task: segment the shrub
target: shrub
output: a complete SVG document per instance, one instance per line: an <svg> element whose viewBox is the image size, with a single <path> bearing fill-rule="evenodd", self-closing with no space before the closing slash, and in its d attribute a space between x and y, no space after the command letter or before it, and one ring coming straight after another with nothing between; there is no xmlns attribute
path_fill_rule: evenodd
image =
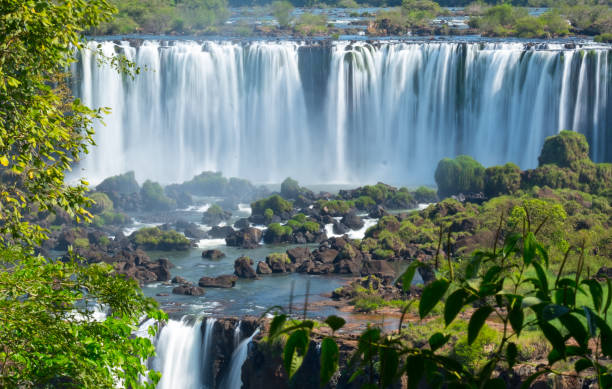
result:
<svg viewBox="0 0 612 389"><path fill-rule="evenodd" d="M129 237L132 242L140 248L147 250L160 250L164 251L177 250L188 250L191 246L191 241L177 231L172 230L164 231L156 227L147 227L134 232Z"/></svg>
<svg viewBox="0 0 612 389"><path fill-rule="evenodd" d="M126 225L130 220L129 216L119 212L107 211L95 216L93 220L93 225L99 228L110 225L117 226Z"/></svg>
<svg viewBox="0 0 612 389"><path fill-rule="evenodd" d="M141 196L144 206L150 210L157 210L164 211L171 210L176 208L176 201L166 196L164 191L160 184L149 180L147 180L143 185L140 192Z"/></svg>
<svg viewBox="0 0 612 389"><path fill-rule="evenodd" d="M589 158L589 146L584 135L573 131L565 130L556 135L546 138L540 155L538 159L540 166L548 164L553 164L562 167L572 167L575 162Z"/></svg>
<svg viewBox="0 0 612 389"><path fill-rule="evenodd" d="M287 27L290 25L292 18L292 12L294 8L290 2L282 0L284 1L276 1L271 4L272 9L272 13L278 22L280 27L283 28Z"/></svg>
<svg viewBox="0 0 612 389"><path fill-rule="evenodd" d="M594 37L594 39L596 42L603 43L612 43L612 33L604 33Z"/></svg>
<svg viewBox="0 0 612 389"><path fill-rule="evenodd" d="M278 262L286 264L290 264L291 260L290 259L286 253L272 253L266 256L266 258L269 265L270 264L274 262Z"/></svg>
<svg viewBox="0 0 612 389"><path fill-rule="evenodd" d="M302 13L296 23L295 28L296 32L300 34L307 35L326 33L328 29L327 22L327 16L324 14Z"/></svg>
<svg viewBox="0 0 612 389"><path fill-rule="evenodd" d="M135 179L135 175L133 171L132 171L119 175L118 175L107 178L99 184L96 188L97 191L104 192L115 192L124 194L128 194L137 193L140 189L138 184Z"/></svg>
<svg viewBox="0 0 612 389"><path fill-rule="evenodd" d="M417 204L415 200L409 192L405 188L401 188L405 190L400 190L390 195L385 202L385 205L390 209L403 209L414 208Z"/></svg>
<svg viewBox="0 0 612 389"><path fill-rule="evenodd" d="M89 247L89 240L86 238L76 238L73 245L78 248L85 248Z"/></svg>
<svg viewBox="0 0 612 389"><path fill-rule="evenodd" d="M489 198L497 196L501 194L511 194L520 189L521 181L521 172L519 167L511 163L507 163L506 165L500 166L495 166L485 169L484 188L484 194Z"/></svg>
<svg viewBox="0 0 612 389"><path fill-rule="evenodd" d="M435 178L438 188L438 194L442 197L447 197L454 194L463 193L477 193L483 191L484 181L484 167L470 156L460 155L454 159L444 158L439 162L435 172Z"/></svg>
<svg viewBox="0 0 612 389"><path fill-rule="evenodd" d="M433 203L437 201L438 201L437 194L436 196L436 191L430 188L424 187L426 186L422 186L418 188L417 188L415 192L414 193L414 197L417 202L422 203Z"/></svg>
<svg viewBox="0 0 612 389"><path fill-rule="evenodd" d="M104 212L111 211L113 210L113 204L112 200L108 196L108 195L102 192L95 192L87 196L95 202L91 207L91 212L95 215L100 214Z"/></svg>
<svg viewBox="0 0 612 389"><path fill-rule="evenodd" d="M284 200L281 196L277 195L273 195L268 198L258 200L252 203L251 206L253 215L264 215L265 211L268 209L272 210L274 215L281 216L287 213L291 213L293 208L291 202Z"/></svg>
<svg viewBox="0 0 612 389"><path fill-rule="evenodd" d="M287 242L291 241L293 231L290 226L284 226L279 223L270 223L264 233L264 243L278 243Z"/></svg>
<svg viewBox="0 0 612 389"><path fill-rule="evenodd" d="M335 216L342 216L346 214L350 211L354 204L350 201L336 200L318 200L316 203L316 207L330 215Z"/></svg>
<svg viewBox="0 0 612 389"><path fill-rule="evenodd" d="M292 179L289 177L282 182L281 186L281 190L280 192L282 197L288 199L294 199L298 197L301 193L301 189L297 181Z"/></svg>
<svg viewBox="0 0 612 389"><path fill-rule="evenodd" d="M361 196L354 200L354 204L357 209L362 210L366 210L375 205L376 205L376 203L371 197L367 196Z"/></svg>

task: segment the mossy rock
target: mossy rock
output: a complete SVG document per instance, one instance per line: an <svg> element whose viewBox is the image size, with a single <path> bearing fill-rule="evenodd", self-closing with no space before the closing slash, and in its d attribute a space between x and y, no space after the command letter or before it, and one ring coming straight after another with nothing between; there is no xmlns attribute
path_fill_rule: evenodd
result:
<svg viewBox="0 0 612 389"><path fill-rule="evenodd" d="M484 187L484 179L485 171L484 167L470 156L460 155L454 159L444 158L439 162L435 172L435 178L438 188L438 193L440 197L447 197L461 193L478 193L483 191Z"/></svg>
<svg viewBox="0 0 612 389"><path fill-rule="evenodd" d="M422 203L433 203L438 201L438 197L435 190L424 186L420 186L422 187L417 188L413 194L414 197L417 202Z"/></svg>
<svg viewBox="0 0 612 389"><path fill-rule="evenodd" d="M575 162L589 158L589 146L585 136L577 132L565 130L556 135L546 138L540 155L538 159L539 166L550 164L556 165L560 167L571 167Z"/></svg>
<svg viewBox="0 0 612 389"><path fill-rule="evenodd" d="M119 175L118 175L107 178L99 184L96 188L97 191L106 192L114 192L124 194L128 194L137 193L140 188L135 178L135 175L133 171L132 171Z"/></svg>
<svg viewBox="0 0 612 389"><path fill-rule="evenodd" d="M94 192L90 194L89 193L88 197L93 200L94 204L90 208L92 214L97 215L106 212L113 211L114 206L112 201L106 193L100 192Z"/></svg>
<svg viewBox="0 0 612 389"><path fill-rule="evenodd" d="M253 215L264 215L267 209L272 210L274 215L281 217L284 215L290 214L293 208L292 203L284 199L278 195L273 195L269 197L255 201L251 205Z"/></svg>
<svg viewBox="0 0 612 389"><path fill-rule="evenodd" d="M129 238L137 247L147 250L154 250L169 251L178 250L182 251L187 250L191 247L191 241L181 234L172 230L164 231L155 226L150 228L143 228L131 234Z"/></svg>
<svg viewBox="0 0 612 389"><path fill-rule="evenodd" d="M501 194L512 194L520 189L521 181L521 171L519 167L512 163L508 163L502 166L495 166L485 169L484 188L484 194L489 198L497 196Z"/></svg>
<svg viewBox="0 0 612 389"><path fill-rule="evenodd" d="M146 209L152 211L167 211L177 208L176 200L167 197L161 185L158 183L147 180L142 187L140 193L143 204Z"/></svg>

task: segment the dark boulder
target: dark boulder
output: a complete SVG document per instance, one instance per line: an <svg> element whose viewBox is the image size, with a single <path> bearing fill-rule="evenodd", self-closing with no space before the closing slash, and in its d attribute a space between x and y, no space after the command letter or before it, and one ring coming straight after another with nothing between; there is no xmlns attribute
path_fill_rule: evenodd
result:
<svg viewBox="0 0 612 389"><path fill-rule="evenodd" d="M347 233L349 232L349 228L345 225L342 223L335 220L334 219L333 226L333 230L334 234L338 234L342 235Z"/></svg>
<svg viewBox="0 0 612 389"><path fill-rule="evenodd" d="M266 262L262 261L259 261L257 265L256 273L259 274L271 274L272 272L272 271Z"/></svg>
<svg viewBox="0 0 612 389"><path fill-rule="evenodd" d="M234 287L237 280L237 277L234 275L221 275L216 277L203 277L198 281L198 285L202 287L219 288L229 288Z"/></svg>
<svg viewBox="0 0 612 389"><path fill-rule="evenodd" d="M172 292L173 294L177 294L195 296L201 296L205 294L205 290L202 288L197 286L185 285L181 285L174 288L173 288Z"/></svg>
<svg viewBox="0 0 612 389"><path fill-rule="evenodd" d="M246 248L248 249L258 247L262 237L262 231L256 228L250 227L233 232L225 238L227 246L236 247Z"/></svg>
<svg viewBox="0 0 612 389"><path fill-rule="evenodd" d="M351 212L345 215L344 215L342 219L341 218L341 223L353 230L357 230L361 229L364 225L364 223L362 219L353 212Z"/></svg>
<svg viewBox="0 0 612 389"><path fill-rule="evenodd" d="M224 226L220 227L218 226L214 226L208 231L208 235L210 238L219 239L225 239L231 234L235 231L231 226Z"/></svg>
<svg viewBox="0 0 612 389"><path fill-rule="evenodd" d="M188 284L189 282L184 278L180 276L176 276L170 281L173 283L184 284Z"/></svg>
<svg viewBox="0 0 612 389"><path fill-rule="evenodd" d="M320 248L313 252L314 257L316 261L324 263L333 263L339 252L337 250L333 249L324 248L320 247Z"/></svg>
<svg viewBox="0 0 612 389"><path fill-rule="evenodd" d="M383 207L379 205L376 205L371 207L368 214L369 218L374 218L379 219L387 215L388 215L388 213Z"/></svg>
<svg viewBox="0 0 612 389"><path fill-rule="evenodd" d="M293 270L292 263L290 259L287 254L283 253L271 253L266 258L266 263L272 271L274 273L281 273L290 272Z"/></svg>
<svg viewBox="0 0 612 389"><path fill-rule="evenodd" d="M304 261L312 258L311 250L307 247L296 247L286 251L286 252L292 263L300 264Z"/></svg>
<svg viewBox="0 0 612 389"><path fill-rule="evenodd" d="M218 204L212 204L204 213L202 219L202 223L212 226L216 226L222 222L229 220L232 214L230 212L223 210Z"/></svg>
<svg viewBox="0 0 612 389"><path fill-rule="evenodd" d="M381 278L395 278L395 273L394 269L390 266L388 262L383 260L372 260L370 261L364 261L361 271L361 275L364 276L372 275Z"/></svg>
<svg viewBox="0 0 612 389"><path fill-rule="evenodd" d="M237 229L241 229L250 227L250 223L248 219L249 218L241 218L234 223L234 227Z"/></svg>
<svg viewBox="0 0 612 389"><path fill-rule="evenodd" d="M237 258L234 264L235 275L240 278L256 279L257 275L255 271L252 267L253 261L251 258L244 256Z"/></svg>
<svg viewBox="0 0 612 389"><path fill-rule="evenodd" d="M222 258L225 257L225 254L219 250L215 249L210 249L212 250L207 250L203 251L202 256L202 258L213 260L217 260Z"/></svg>

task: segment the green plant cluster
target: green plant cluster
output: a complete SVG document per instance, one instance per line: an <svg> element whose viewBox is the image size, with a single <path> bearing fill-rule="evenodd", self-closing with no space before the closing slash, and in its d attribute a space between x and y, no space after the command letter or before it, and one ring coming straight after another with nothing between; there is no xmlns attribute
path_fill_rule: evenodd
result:
<svg viewBox="0 0 612 389"><path fill-rule="evenodd" d="M308 219L304 214L300 213L295 215L288 221L286 225L290 227L294 231L298 231L316 233L321 229L320 225L316 222Z"/></svg>
<svg viewBox="0 0 612 389"><path fill-rule="evenodd" d="M560 271L555 278L549 277L548 270L551 257L542 243L538 241L533 231L542 227L526 217L522 221L525 227L521 233L507 235L501 245L494 244L492 250L475 250L465 263L458 265L449 260L448 268L425 287L418 301L418 317L430 328L415 333L411 324L406 332L402 324L411 304L404 305L397 333L385 333L379 328L370 326L361 333L351 362L354 372L349 380L364 379L370 387L391 387L405 378L409 389L417 388L424 382L435 387L478 388L505 388L507 384L501 373L512 376L514 367L521 361L520 347L526 343L520 338L528 334L531 339L534 332L550 347L545 359L524 382L522 387L527 388L542 375L567 374L594 379L600 388L612 387L612 374L604 361L612 357L612 330L607 319L612 300L612 280L606 279L603 283L585 275L585 246L568 248L560 260L562 269L570 260L577 263L575 273L564 277ZM307 352L315 322L308 320L289 320L286 314L277 314L272 321L267 338L268 342L283 342L283 365L290 379L299 369ZM338 347L333 334L346 323L342 319L330 315L324 324L332 329L332 335L321 342L320 381L324 386L338 369ZM412 263L400 278L403 288L408 291L418 267L424 265L417 261ZM431 325L431 314L441 302L443 306L441 317L444 326ZM427 333L426 343L414 338ZM571 373L558 368L570 364ZM462 311L468 314L468 319L458 316ZM428 329L438 329L429 335ZM494 323L498 329L489 328Z"/></svg>
<svg viewBox="0 0 612 389"><path fill-rule="evenodd" d="M284 199L279 195L272 195L270 197L258 200L252 203L251 202L252 215L265 215L266 210L271 210L274 215L281 216L286 214L291 213L293 208L292 203Z"/></svg>
<svg viewBox="0 0 612 389"><path fill-rule="evenodd" d="M128 238L138 247L147 250L159 250L164 251L183 250L181 251L188 250L191 246L191 241L180 233L173 230L164 231L157 227L146 227L132 233Z"/></svg>
<svg viewBox="0 0 612 389"><path fill-rule="evenodd" d="M293 230L290 226L286 225L282 225L279 223L272 223L268 225L265 235L264 233L264 239L266 243L273 242L289 242L292 238Z"/></svg>
<svg viewBox="0 0 612 389"><path fill-rule="evenodd" d="M144 182L140 191L140 196L145 207L150 210L165 211L176 209L177 205L176 201L166 195L162 186L158 183L148 180Z"/></svg>
<svg viewBox="0 0 612 389"><path fill-rule="evenodd" d="M107 193L114 192L122 194L131 194L139 192L140 188L135 178L135 173L132 171L126 173L106 178L96 188L97 191Z"/></svg>
<svg viewBox="0 0 612 389"><path fill-rule="evenodd" d="M227 1L221 0L111 0L119 12L114 19L94 29L94 33L106 35L140 33L188 33L209 32L230 16L227 7Z"/></svg>
<svg viewBox="0 0 612 389"><path fill-rule="evenodd" d="M326 34L329 28L328 23L327 16L324 14L317 14L305 12L301 14L297 20L295 20L294 28L294 32L300 35L306 35L308 36Z"/></svg>
<svg viewBox="0 0 612 389"><path fill-rule="evenodd" d="M509 163L503 166L497 166L485 168L472 158L467 156L459 156L454 159L446 158L440 161L436 169L435 177L438 187L438 193L442 198L459 193L478 193L483 192L488 197L494 197L498 195L516 193L519 189L528 190L535 186L555 188L567 188L579 190L590 193L609 196L612 186L612 164L606 163L593 163L589 157L589 147L584 135L573 131L563 131L546 139L539 157L539 167L521 172L516 165Z"/></svg>
<svg viewBox="0 0 612 389"><path fill-rule="evenodd" d="M516 36L525 38L529 38L540 37L538 38L565 36L569 34L569 24L564 16L557 10L552 10L544 13L538 16L529 15L527 9L515 7L507 3L487 8L481 15L470 18L469 23L470 27L479 29L484 36Z"/></svg>

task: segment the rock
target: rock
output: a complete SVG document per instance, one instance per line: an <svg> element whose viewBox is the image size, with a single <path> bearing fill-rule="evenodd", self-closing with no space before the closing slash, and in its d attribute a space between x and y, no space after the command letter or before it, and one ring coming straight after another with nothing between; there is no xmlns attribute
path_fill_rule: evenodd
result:
<svg viewBox="0 0 612 389"><path fill-rule="evenodd" d="M327 274L334 272L334 264L328 264L311 260L306 260L298 267L296 271L300 273L304 273L316 275Z"/></svg>
<svg viewBox="0 0 612 389"><path fill-rule="evenodd" d="M339 252L337 250L333 249L322 249L320 248L313 253L315 260L316 260L323 263L333 263Z"/></svg>
<svg viewBox="0 0 612 389"><path fill-rule="evenodd" d="M419 266L417 270L418 270L419 274L420 274L424 284L426 285L435 280L435 274L433 270L430 266Z"/></svg>
<svg viewBox="0 0 612 389"><path fill-rule="evenodd" d="M388 215L388 213L383 207L379 205L376 205L371 207L368 214L369 218L374 218L379 219L387 215Z"/></svg>
<svg viewBox="0 0 612 389"><path fill-rule="evenodd" d="M612 280L612 267L610 267L602 266L597 272L595 276L595 278L602 281L606 279L607 278L611 278Z"/></svg>
<svg viewBox="0 0 612 389"><path fill-rule="evenodd" d="M250 227L250 223L248 219L249 218L241 218L234 223L234 227L238 229L241 229Z"/></svg>
<svg viewBox="0 0 612 389"><path fill-rule="evenodd" d="M146 267L151 271L157 276L157 281L166 281L170 280L170 272L169 270L171 266L170 262L166 259L158 259L157 261Z"/></svg>
<svg viewBox="0 0 612 389"><path fill-rule="evenodd" d="M180 276L176 276L170 281L173 283L184 284L188 284L189 282L184 278Z"/></svg>
<svg viewBox="0 0 612 389"><path fill-rule="evenodd" d="M345 234L349 232L349 228L345 225L342 223L335 220L334 219L333 226L333 232L336 234L341 234L341 235Z"/></svg>
<svg viewBox="0 0 612 389"><path fill-rule="evenodd" d="M207 234L196 225L192 223L191 223L182 229L186 237L193 239L199 240L207 238Z"/></svg>
<svg viewBox="0 0 612 389"><path fill-rule="evenodd" d="M223 288L229 288L234 287L237 280L237 277L234 275L221 275L216 277L203 277L198 281L198 285L202 287Z"/></svg>
<svg viewBox="0 0 612 389"><path fill-rule="evenodd" d="M294 269L287 265L291 265L291 261L286 253L272 253L266 257L266 263L269 267L273 273L281 273L290 272Z"/></svg>
<svg viewBox="0 0 612 389"><path fill-rule="evenodd" d="M76 240L80 237L75 229L69 229L61 232L57 242L56 250L64 251L68 249L68 246L73 246Z"/></svg>
<svg viewBox="0 0 612 389"><path fill-rule="evenodd" d="M227 246L236 247L246 248L248 249L258 247L262 237L262 231L256 228L250 227L233 232L225 238Z"/></svg>
<svg viewBox="0 0 612 389"><path fill-rule="evenodd" d="M218 260L225 257L226 255L222 252L220 250L214 249L209 249L211 250L206 250L202 252L202 258L213 260Z"/></svg>
<svg viewBox="0 0 612 389"><path fill-rule="evenodd" d="M174 294L178 294L194 296L201 296L205 294L205 290L203 288L196 286L185 285L181 285L174 288L173 287L172 293Z"/></svg>
<svg viewBox="0 0 612 389"><path fill-rule="evenodd" d="M352 230L359 230L362 226L363 228L363 220L354 212L350 212L342 217L342 221L341 219L340 222Z"/></svg>
<svg viewBox="0 0 612 389"><path fill-rule="evenodd" d="M292 263L299 264L300 264L304 261L312 258L311 250L307 247L296 247L286 251L286 252Z"/></svg>
<svg viewBox="0 0 612 389"><path fill-rule="evenodd" d="M208 232L208 236L211 238L218 239L226 239L230 234L234 233L235 230L230 226L225 226L221 227L217 226L213 226Z"/></svg>
<svg viewBox="0 0 612 389"><path fill-rule="evenodd" d="M255 270L252 267L253 261L250 257L242 256L235 260L234 267L235 271L234 273L237 277L241 278L256 279L257 277Z"/></svg>
<svg viewBox="0 0 612 389"><path fill-rule="evenodd" d="M388 262L383 260L372 260L370 261L364 261L361 271L361 275L364 276L372 275L381 278L395 278L395 273L394 269L390 266Z"/></svg>
<svg viewBox="0 0 612 389"><path fill-rule="evenodd" d="M335 261L334 266L334 273L341 274L359 274L361 270L361 262L353 261L349 259L340 259Z"/></svg>
<svg viewBox="0 0 612 389"><path fill-rule="evenodd" d="M217 204L212 204L204 213L202 219L202 223L208 225L212 226L216 226L222 222L229 220L231 216L231 212L225 211Z"/></svg>
<svg viewBox="0 0 612 389"><path fill-rule="evenodd" d="M259 274L271 274L272 272L272 271L266 262L262 261L259 261L257 265L256 273Z"/></svg>

